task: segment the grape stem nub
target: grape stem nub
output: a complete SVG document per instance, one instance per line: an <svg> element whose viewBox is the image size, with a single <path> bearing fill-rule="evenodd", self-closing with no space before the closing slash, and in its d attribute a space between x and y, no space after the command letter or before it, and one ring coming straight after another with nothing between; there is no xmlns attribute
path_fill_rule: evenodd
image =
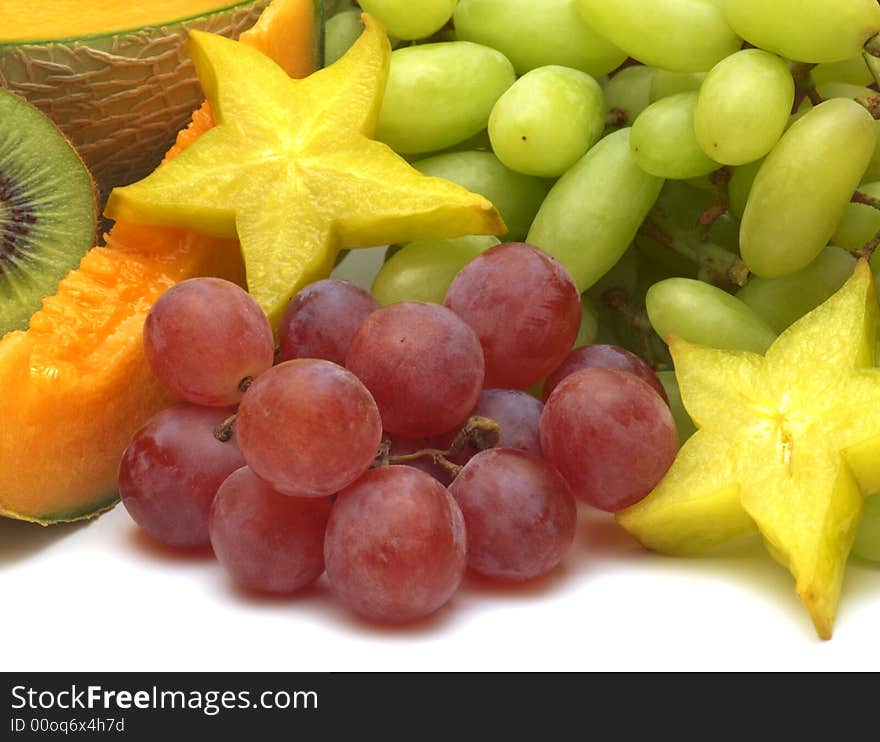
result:
<svg viewBox="0 0 880 742"><path fill-rule="evenodd" d="M221 442L229 441L232 436L236 414L233 414L214 428L214 437Z"/></svg>

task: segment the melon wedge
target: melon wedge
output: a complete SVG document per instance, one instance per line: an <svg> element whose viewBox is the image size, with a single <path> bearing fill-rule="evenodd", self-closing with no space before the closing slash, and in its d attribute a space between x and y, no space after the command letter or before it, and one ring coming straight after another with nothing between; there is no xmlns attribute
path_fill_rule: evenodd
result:
<svg viewBox="0 0 880 742"><path fill-rule="evenodd" d="M0 515L44 524L88 518L112 506L117 501L116 482L118 462L132 432L171 400L149 373L142 350L142 326L147 313L160 294L174 283L194 276L213 275L244 283L244 275L238 242L177 230L117 223L107 236L107 247L93 248L59 286L58 294L45 300L43 308L32 317L28 331L10 333L0 340L0 383L5 391L0 406ZM312 70L316 40L321 34L320 12L313 0L274 0L270 10L242 40L269 51L284 70L300 76ZM174 157L214 123L207 103L195 113L168 156Z"/></svg>
<svg viewBox="0 0 880 742"><path fill-rule="evenodd" d="M194 67L182 49L189 30L199 29L234 38L253 25L269 0L147 0L135 3L84 3L79 0L43 0L29 5L18 0L0 0L0 85L22 95L54 120L79 150L104 196L112 186L136 181L154 169L203 98ZM322 35L309 28L310 48L298 46L300 62L314 68L320 59ZM317 18L323 7L323 0L312 0L310 12Z"/></svg>

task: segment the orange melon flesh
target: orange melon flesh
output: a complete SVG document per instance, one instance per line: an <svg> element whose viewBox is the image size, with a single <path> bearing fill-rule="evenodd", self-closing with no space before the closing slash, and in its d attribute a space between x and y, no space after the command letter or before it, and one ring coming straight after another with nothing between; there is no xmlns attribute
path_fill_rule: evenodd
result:
<svg viewBox="0 0 880 742"><path fill-rule="evenodd" d="M245 283L238 241L198 235L187 231L117 223L108 234L106 247L93 248L59 286L58 294L45 300L43 308L32 317L28 331L10 333L0 341L0 386L5 391L0 413L0 515L47 524L89 517L113 505L117 498L116 483L119 459L133 432L153 414L173 401L151 376L142 351L142 328L147 312L161 293L175 283L194 276L213 275ZM274 0L275 12L260 19L257 37L278 55L274 59L288 71L302 76L313 59L314 43L297 46L302 40L300 22L318 30L312 0ZM175 156L214 124L207 104L194 113L191 125L180 134L168 157Z"/></svg>
<svg viewBox="0 0 880 742"><path fill-rule="evenodd" d="M81 0L43 0L30 4L23 3L19 0L0 0L0 41L47 41L122 32L149 26L160 26L248 3L243 0L236 2L228 0L141 0L135 3L123 2L91 2L85 3Z"/></svg>

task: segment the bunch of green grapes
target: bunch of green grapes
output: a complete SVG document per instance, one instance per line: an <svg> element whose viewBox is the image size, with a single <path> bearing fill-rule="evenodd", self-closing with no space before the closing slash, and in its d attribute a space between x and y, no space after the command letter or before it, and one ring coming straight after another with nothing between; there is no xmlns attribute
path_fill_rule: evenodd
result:
<svg viewBox="0 0 880 742"><path fill-rule="evenodd" d="M880 240L880 10L876 0L591 0L363 0L327 22L327 47L330 61L357 37L360 8L373 14L398 40L375 135L427 174L446 178L488 196L498 207L510 231L502 240L525 240L558 258L568 268L596 321L589 341L615 342L637 353L663 373L671 390L676 384L662 337L670 333L710 346L764 352L777 335L840 288L859 257L872 258ZM491 240L464 239L402 246L376 278L377 296L382 303L442 296L456 271L492 244ZM863 536L855 548L865 556L880 555L880 540Z"/></svg>

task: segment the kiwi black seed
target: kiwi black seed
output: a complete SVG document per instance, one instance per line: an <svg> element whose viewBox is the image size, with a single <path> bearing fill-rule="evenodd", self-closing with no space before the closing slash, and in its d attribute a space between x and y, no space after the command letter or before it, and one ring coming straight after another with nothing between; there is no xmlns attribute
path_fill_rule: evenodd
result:
<svg viewBox="0 0 880 742"><path fill-rule="evenodd" d="M95 192L91 176L71 144L45 115L21 98L0 88L0 336L11 330L26 329L31 315L40 308L43 298L55 293L61 279L78 266L82 257L94 244L97 215Z"/></svg>

